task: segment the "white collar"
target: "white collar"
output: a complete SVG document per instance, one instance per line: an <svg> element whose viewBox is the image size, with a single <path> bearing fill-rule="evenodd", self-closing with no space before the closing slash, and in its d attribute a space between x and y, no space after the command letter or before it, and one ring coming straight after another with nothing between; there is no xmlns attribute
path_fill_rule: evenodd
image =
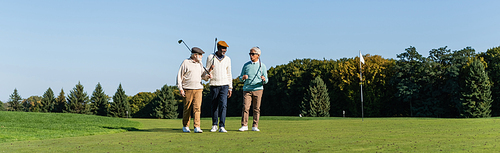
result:
<svg viewBox="0 0 500 153"><path fill-rule="evenodd" d="M259 58L257 62L250 61L253 63L251 64L254 64L259 63L260 59Z"/></svg>
<svg viewBox="0 0 500 153"><path fill-rule="evenodd" d="M193 63L200 63L195 60L191 58L188 59Z"/></svg>

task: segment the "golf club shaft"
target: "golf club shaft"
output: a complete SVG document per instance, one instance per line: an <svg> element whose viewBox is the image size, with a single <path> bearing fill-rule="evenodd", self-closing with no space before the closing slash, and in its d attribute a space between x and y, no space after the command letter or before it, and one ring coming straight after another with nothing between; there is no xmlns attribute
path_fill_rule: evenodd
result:
<svg viewBox="0 0 500 153"><path fill-rule="evenodd" d="M215 38L214 49L214 53L212 61L212 64L213 66L214 62L216 54L216 48L217 42L217 38Z"/></svg>
<svg viewBox="0 0 500 153"><path fill-rule="evenodd" d="M179 39L178 43L182 42L191 53L191 50L187 44L184 42L186 41L180 40ZM200 62L201 66L202 66L207 74L210 74L205 67L203 67L202 63L201 65L201 60Z"/></svg>
<svg viewBox="0 0 500 153"><path fill-rule="evenodd" d="M191 50L188 46L183 40L182 43L186 46L189 51L191 51Z"/></svg>
<svg viewBox="0 0 500 153"><path fill-rule="evenodd" d="M217 39L217 38L215 38L214 49L214 55L216 51Z"/></svg>

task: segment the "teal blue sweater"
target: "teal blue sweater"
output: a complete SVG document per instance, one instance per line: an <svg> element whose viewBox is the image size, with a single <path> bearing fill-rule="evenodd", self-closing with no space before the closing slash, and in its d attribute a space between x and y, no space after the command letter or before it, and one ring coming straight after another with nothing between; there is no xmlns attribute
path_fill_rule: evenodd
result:
<svg viewBox="0 0 500 153"><path fill-rule="evenodd" d="M250 62L245 63L242 69L241 73L239 77L241 81L244 81L243 91L252 91L263 90L263 84L267 84L268 80L267 71L267 69L264 63L262 63L258 62L254 63L252 61L248 61ZM248 75L248 79L244 80L242 80L243 75ZM265 77L265 81L262 80L260 76L264 76Z"/></svg>

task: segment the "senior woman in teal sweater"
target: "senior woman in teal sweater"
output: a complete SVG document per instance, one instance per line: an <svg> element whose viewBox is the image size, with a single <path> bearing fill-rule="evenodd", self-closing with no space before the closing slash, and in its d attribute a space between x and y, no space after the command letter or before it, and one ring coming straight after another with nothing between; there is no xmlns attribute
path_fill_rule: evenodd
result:
<svg viewBox="0 0 500 153"><path fill-rule="evenodd" d="M251 61L245 63L242 69L240 76L240 80L244 82L243 91L243 99L242 118L241 123L242 127L238 131L248 131L248 123L249 111L251 104L253 107L253 120L252 131L261 131L258 129L258 125L260 114L260 110L261 100L263 92L263 85L268 83L267 70L265 64L260 61L261 51L258 47L251 48L249 53Z"/></svg>

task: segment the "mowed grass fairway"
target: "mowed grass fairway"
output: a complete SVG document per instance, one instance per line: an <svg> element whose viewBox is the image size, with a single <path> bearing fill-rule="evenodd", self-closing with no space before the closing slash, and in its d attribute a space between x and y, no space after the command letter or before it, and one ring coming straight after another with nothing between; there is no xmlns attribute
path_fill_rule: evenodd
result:
<svg viewBox="0 0 500 153"><path fill-rule="evenodd" d="M143 124L136 131L132 128L125 132L110 134L72 137L38 140L16 141L0 143L0 152L442 152L500 152L500 118L472 119L445 119L423 118L365 118L363 122L358 118L320 118L276 117L262 116L260 124L260 132L247 131L243 132L236 131L240 126L240 117L228 117L226 127L228 133L209 132L211 125L211 118L203 118L201 122L204 133L182 133L181 126L181 119L129 119Z"/></svg>
<svg viewBox="0 0 500 153"><path fill-rule="evenodd" d="M65 113L39 113L17 112L12 112L0 111L0 143L7 142L29 140L36 140L68 137L94 135L116 133L136 129L140 126L141 123L133 121L116 118L105 117L92 115L85 115Z"/></svg>

